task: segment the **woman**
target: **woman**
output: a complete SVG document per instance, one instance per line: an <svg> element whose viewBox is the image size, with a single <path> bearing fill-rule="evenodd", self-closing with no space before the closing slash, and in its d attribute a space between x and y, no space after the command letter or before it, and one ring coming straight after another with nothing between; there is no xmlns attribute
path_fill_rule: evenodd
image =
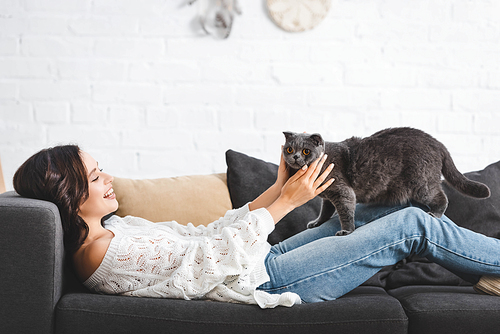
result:
<svg viewBox="0 0 500 334"><path fill-rule="evenodd" d="M279 305L289 306L302 302L316 302L338 298L361 284L384 266L393 264L413 254L424 256L461 276L471 277L476 283L482 275L500 275L500 241L459 227L445 217L437 219L410 203L398 206L376 206L358 205L356 213L356 231L349 236L335 237L340 225L337 216L317 228L304 231L272 247L266 241L275 224L290 211L313 198L335 181L323 182L334 167L330 165L320 174L326 157L321 158L289 178L282 158L276 182L258 198L241 208L228 211L225 216L205 227L183 226L174 222L152 223L137 217L111 217L102 226L101 219L119 207L112 188L113 177L103 172L92 157L75 146L67 145L43 150L29 158L14 175L14 186L19 195L53 201L59 207L65 236L65 248L71 255L76 273L88 288L97 292L138 296L191 299L208 299L232 302L257 303L262 309ZM490 283L496 284L496 278L484 276L476 287L484 289Z"/></svg>

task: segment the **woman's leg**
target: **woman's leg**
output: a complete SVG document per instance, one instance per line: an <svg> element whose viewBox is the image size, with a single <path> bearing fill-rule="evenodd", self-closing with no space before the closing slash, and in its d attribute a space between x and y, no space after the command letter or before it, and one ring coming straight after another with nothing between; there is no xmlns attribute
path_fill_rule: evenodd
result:
<svg viewBox="0 0 500 334"><path fill-rule="evenodd" d="M281 247L274 247L266 259L267 270L271 278L270 282L264 284L259 288L272 293L295 292L306 302L316 302L338 298L361 284L385 266L393 264L413 254L424 256L433 261L454 272L480 276L484 274L500 275L500 240L488 237L457 226L447 218L437 219L418 208L408 207L385 215L370 223L359 227L352 234L345 236L325 236L321 238L312 238L311 242L300 245L290 243L288 250L283 253L277 252Z"/></svg>
<svg viewBox="0 0 500 334"><path fill-rule="evenodd" d="M282 254L309 243L316 240L326 237L335 236L336 232L340 231L341 227L338 214L335 214L330 220L317 227L305 230L273 246L270 253L277 254ZM407 204L386 206L369 204L359 204L356 206L355 219L355 224L356 228L381 218L387 215L407 207L412 206L412 204L408 203Z"/></svg>

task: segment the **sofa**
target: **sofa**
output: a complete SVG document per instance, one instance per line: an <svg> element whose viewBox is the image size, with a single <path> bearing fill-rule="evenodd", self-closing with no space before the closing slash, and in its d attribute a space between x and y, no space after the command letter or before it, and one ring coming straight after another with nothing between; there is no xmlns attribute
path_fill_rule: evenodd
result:
<svg viewBox="0 0 500 334"><path fill-rule="evenodd" d="M257 305L234 304L202 300L194 301L132 297L94 294L85 289L76 279L65 258L61 222L57 207L50 202L24 198L11 191L0 195L0 281L3 286L0 292L0 333L107 333L315 333L440 333L500 333L500 297L477 294L466 280L423 258L411 257L392 266L386 267L358 288L334 301L261 310ZM191 222L196 225L214 220L232 207L238 207L255 198L275 180L278 165L229 149L226 153L227 171L219 174L186 176L149 180L137 180L115 177L114 187L120 206L116 215L138 215L154 221L176 220L181 223ZM479 171L467 173L468 178L484 182L490 186L493 195L487 200L477 200L468 198L443 185L450 201L446 214L458 224L484 234L500 238L500 161ZM320 199L313 199L284 218L269 237L269 242L273 244L304 229L308 220L316 216L320 207Z"/></svg>

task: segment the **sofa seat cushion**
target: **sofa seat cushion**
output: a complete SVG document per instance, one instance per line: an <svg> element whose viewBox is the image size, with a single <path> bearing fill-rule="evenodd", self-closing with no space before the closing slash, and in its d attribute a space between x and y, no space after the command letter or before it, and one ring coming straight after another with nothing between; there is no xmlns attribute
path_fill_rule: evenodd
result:
<svg viewBox="0 0 500 334"><path fill-rule="evenodd" d="M500 297L481 295L475 292L472 287L447 286L405 286L388 292L400 301L409 319L409 333L444 334L477 333L500 333Z"/></svg>
<svg viewBox="0 0 500 334"><path fill-rule="evenodd" d="M337 300L320 303L297 305L290 308L282 307L263 311L256 305L235 304L209 301L193 301L115 296L110 296L81 293L67 294L60 300L56 310L56 333L108 333L151 333L156 332L189 333L207 332L214 333L252 333L287 333L339 332L344 334L353 333L406 333L407 318L398 301L386 293L383 289L375 287L361 287Z"/></svg>

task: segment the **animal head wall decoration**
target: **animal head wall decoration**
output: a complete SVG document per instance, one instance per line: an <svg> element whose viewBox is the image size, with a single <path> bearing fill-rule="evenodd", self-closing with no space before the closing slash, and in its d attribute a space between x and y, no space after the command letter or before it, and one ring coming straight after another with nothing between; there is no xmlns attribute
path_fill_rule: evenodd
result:
<svg viewBox="0 0 500 334"><path fill-rule="evenodd" d="M225 39L229 37L233 24L234 18L236 14L240 15L241 11L238 0L189 0L190 5L196 2L199 2L199 19L202 29L208 34L219 39Z"/></svg>

